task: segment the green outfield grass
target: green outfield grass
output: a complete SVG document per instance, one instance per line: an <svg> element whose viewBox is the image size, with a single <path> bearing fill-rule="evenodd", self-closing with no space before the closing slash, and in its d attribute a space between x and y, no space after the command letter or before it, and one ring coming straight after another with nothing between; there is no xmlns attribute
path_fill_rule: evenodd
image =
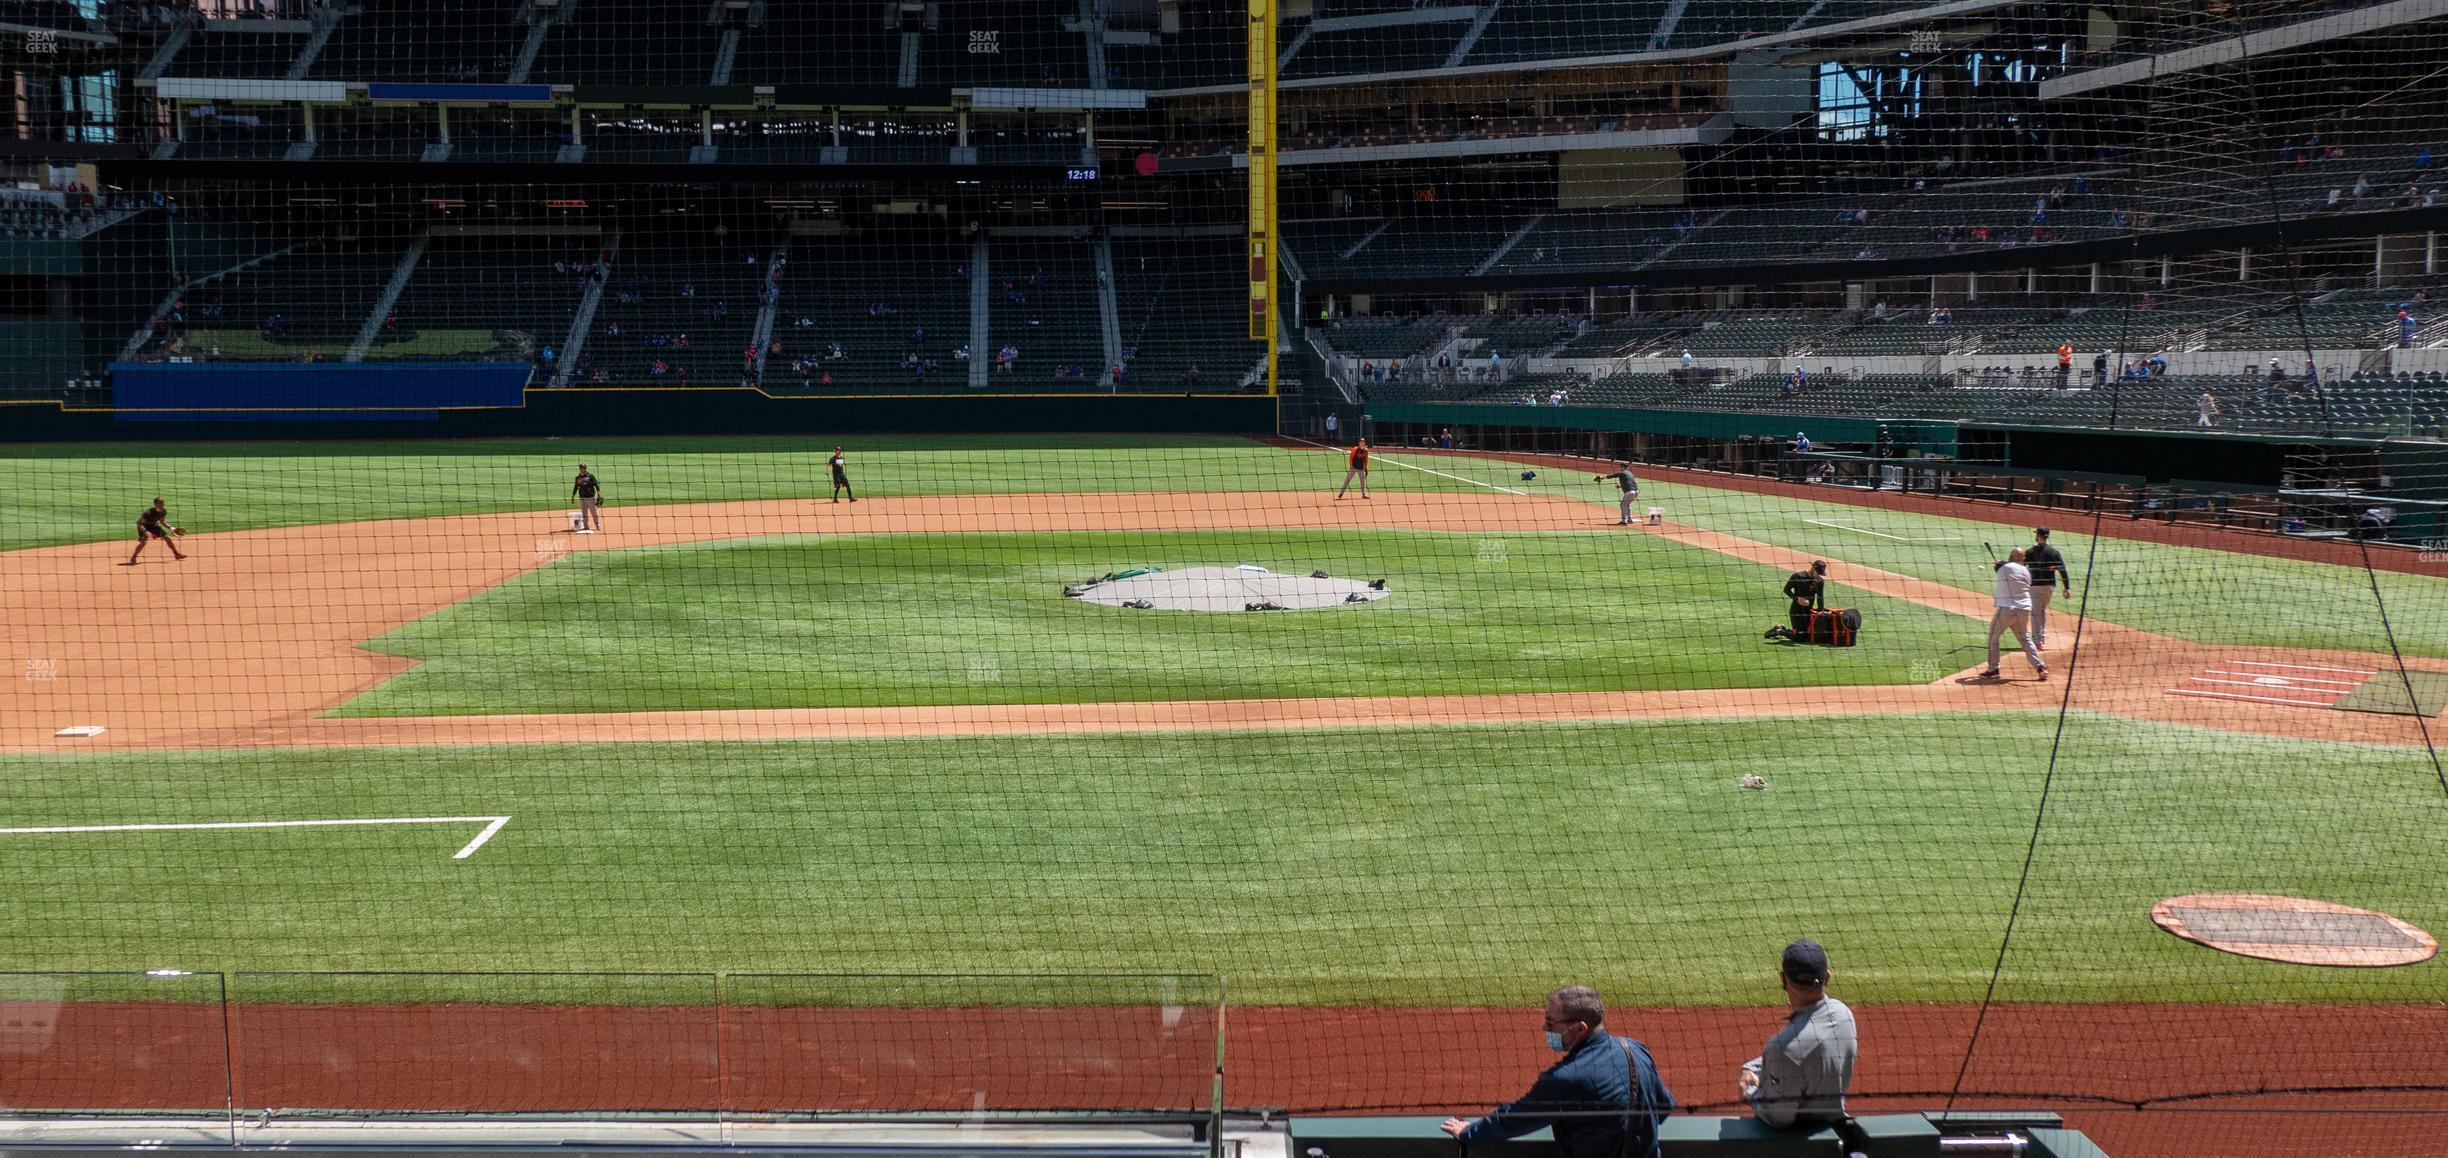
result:
<svg viewBox="0 0 2448 1158"><path fill-rule="evenodd" d="M16 446L0 464L0 550L122 537L153 494L168 494L174 517L192 530L207 531L564 506L575 463L588 461L605 480L611 505L783 498L821 493L832 439L673 438L419 442L60 445ZM2094 547L2080 518L1999 511L1989 519L1909 514L1651 480L1642 499L1680 521L1811 552L1847 565L1876 567L1978 591L1990 582L1981 540L2003 549L2021 542L2036 519L2055 519L2058 545L2077 569L2097 572L2089 612L2105 620L2203 642L2386 651L2369 578L2356 568L2104 538ZM980 436L850 438L856 484L869 495L1024 492L1325 490L1342 477L1335 455L1282 450L1242 439L1070 435L1058 440ZM1378 490L1476 491L1493 487L1574 498L1611 510L1611 489L1579 472L1538 468L1539 479L1523 482L1519 463L1396 453L1375 472ZM2402 650L2448 658L2448 579L2383 571L2378 576ZM1773 617L1776 595L1766 589L1753 597Z"/></svg>
<svg viewBox="0 0 2448 1158"><path fill-rule="evenodd" d="M1242 438L1068 435L1055 438L930 435L827 438L528 439L436 442L18 445L0 457L0 550L129 537L135 516L158 494L190 531L219 531L482 512L564 509L577 463L586 462L604 483L607 507L822 496L830 492L826 459L835 444L846 444L857 493L870 496L999 493L1312 491L1332 488L1343 473L1331 456L1294 454ZM1408 471L1380 471L1380 490L1479 491L1474 484Z"/></svg>
<svg viewBox="0 0 2448 1158"><path fill-rule="evenodd" d="M1837 564L1832 576L1841 581L1847 565L1872 567L1985 593L1992 583L1984 540L2001 552L2029 544L2033 525L2051 524L2052 540L2078 575L2098 575L2098 585L2078 581L2075 591L2090 593L2089 614L2110 622L2201 642L2387 652L2371 576L2357 568L2210 549L2157 544L2083 533L2092 520L2069 512L2010 511L1992 507L1966 507L1988 517L1952 517L1870 509L1844 502L1785 498L1650 479L1642 484L1642 504L1660 506L1676 521L1826 557ZM2411 654L2448 658L2448 566L2436 576L2378 572L2399 648ZM1528 493L1565 495L1614 508L1613 487L1590 482L1590 475L1500 461L1396 453L1393 459ZM2053 614L2064 616L2081 604L2061 599ZM1536 469L1537 480L1520 480L1523 469ZM1417 474L1391 465L1395 475Z"/></svg>
<svg viewBox="0 0 2448 1158"><path fill-rule="evenodd" d="M765 539L575 555L383 636L367 646L425 662L337 710L345 716L1396 695L1921 683L1978 660L1960 649L1972 625L1963 617L1843 587L1829 593L1835 605L1859 605L1879 627L1852 650L1766 644L1763 628L1781 622L1780 571L1651 536L1624 534L1471 535L1307 530L1216 533L884 535ZM1391 596L1379 604L1278 614L1129 611L1063 598L1063 586L1123 568L1239 565L1389 580Z"/></svg>
<svg viewBox="0 0 2448 1158"><path fill-rule="evenodd" d="M1977 1000L1987 980L2027 846L2056 718L2035 714L1844 718L994 739L165 753L0 758L5 825L505 814L515 819L471 859L449 859L475 826L0 836L11 900L0 953L11 969L312 969L1003 973L1139 971L1222 972L1236 1002L1522 1003L1563 977L1592 980L1622 1005L1773 1001L1764 961L1797 934L1829 944L1847 998L1873 1002ZM2000 992L2007 1000L2436 1001L2441 967L2328 971L2249 961L2178 942L2146 919L2151 901L2196 889L2285 892L2379 908L2435 930L2447 929L2448 808L2423 752L2232 735L2075 714ZM411 996L364 981L350 995L369 1000ZM1734 786L1753 770L1769 778L1765 793Z"/></svg>

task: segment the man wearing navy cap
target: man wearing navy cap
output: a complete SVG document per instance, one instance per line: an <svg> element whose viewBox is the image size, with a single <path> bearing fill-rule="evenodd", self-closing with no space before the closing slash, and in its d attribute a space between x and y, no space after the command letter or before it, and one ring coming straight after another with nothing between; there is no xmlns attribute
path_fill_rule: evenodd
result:
<svg viewBox="0 0 2448 1158"><path fill-rule="evenodd" d="M1779 973L1791 1008L1784 1025L1767 1043L1760 1056L1746 1063L1740 1075L1740 1092L1762 1122L1774 1128L1813 1127L1838 1122L1847 1116L1844 1100L1858 1055L1855 1021L1849 1007L1824 992L1831 973L1825 952L1815 941L1797 940L1784 949Z"/></svg>

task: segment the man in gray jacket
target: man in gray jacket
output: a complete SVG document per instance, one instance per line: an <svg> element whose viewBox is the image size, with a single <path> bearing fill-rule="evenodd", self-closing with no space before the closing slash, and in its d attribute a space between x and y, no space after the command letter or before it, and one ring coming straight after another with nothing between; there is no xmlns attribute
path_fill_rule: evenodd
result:
<svg viewBox="0 0 2448 1158"><path fill-rule="evenodd" d="M2031 574L2025 562L2026 552L2018 548L2011 551L2006 559L1994 563L1996 578L1993 596L1994 611L1988 634L1988 665L1981 678L1995 679L2000 677L2000 638L2011 631L2040 681L2049 679L2049 671L2030 626L2033 603Z"/></svg>
<svg viewBox="0 0 2448 1158"><path fill-rule="evenodd" d="M1791 1010L1783 1027L1766 1044L1761 1055L1744 1064L1740 1079L1741 1094L1762 1122L1774 1128L1815 1127L1838 1122L1847 1116L1844 1100L1858 1055L1855 1021L1848 1006L1825 993L1831 974L1824 950L1812 940L1796 940L1783 951L1780 974Z"/></svg>

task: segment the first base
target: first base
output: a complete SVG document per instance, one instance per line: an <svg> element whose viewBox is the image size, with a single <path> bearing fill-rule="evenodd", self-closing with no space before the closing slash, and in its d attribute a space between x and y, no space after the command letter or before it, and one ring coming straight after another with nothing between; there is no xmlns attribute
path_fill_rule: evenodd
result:
<svg viewBox="0 0 2448 1158"><path fill-rule="evenodd" d="M55 737L81 738L99 736L105 732L105 727L98 725L81 725L60 729L54 733Z"/></svg>

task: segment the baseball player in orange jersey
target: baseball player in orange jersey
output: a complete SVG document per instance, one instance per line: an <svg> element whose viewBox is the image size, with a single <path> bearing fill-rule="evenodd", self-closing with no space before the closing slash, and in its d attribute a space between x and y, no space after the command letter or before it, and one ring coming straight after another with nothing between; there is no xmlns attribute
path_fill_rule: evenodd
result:
<svg viewBox="0 0 2448 1158"><path fill-rule="evenodd" d="M1367 439L1362 436L1348 452L1348 468L1346 477L1336 496L1337 501L1342 500L1355 478L1359 481L1363 499L1371 498L1368 489L1369 459L1370 451Z"/></svg>

